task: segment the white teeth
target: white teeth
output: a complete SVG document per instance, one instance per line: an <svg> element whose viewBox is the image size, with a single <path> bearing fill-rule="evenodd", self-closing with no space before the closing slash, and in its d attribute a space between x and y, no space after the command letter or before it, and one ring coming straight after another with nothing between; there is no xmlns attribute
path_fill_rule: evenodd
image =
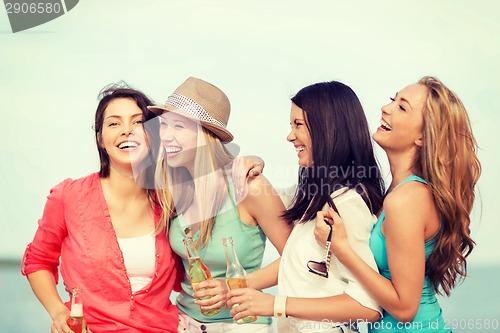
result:
<svg viewBox="0 0 500 333"><path fill-rule="evenodd" d="M121 143L119 143L121 144L117 147L121 149L128 148L134 148L138 146L139 144L135 142L127 141Z"/></svg>
<svg viewBox="0 0 500 333"><path fill-rule="evenodd" d="M166 147L165 149L167 153L171 154L172 153L177 153L181 151L181 148L177 147Z"/></svg>
<svg viewBox="0 0 500 333"><path fill-rule="evenodd" d="M299 152L303 151L305 148L306 147L295 147L296 151Z"/></svg>
<svg viewBox="0 0 500 333"><path fill-rule="evenodd" d="M392 130L392 127L386 122L382 119L381 120L381 127L386 130Z"/></svg>

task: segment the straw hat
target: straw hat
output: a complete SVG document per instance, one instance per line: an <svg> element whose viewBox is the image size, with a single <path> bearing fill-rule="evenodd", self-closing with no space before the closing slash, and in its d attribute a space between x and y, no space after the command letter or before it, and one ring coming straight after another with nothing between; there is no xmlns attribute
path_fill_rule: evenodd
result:
<svg viewBox="0 0 500 333"><path fill-rule="evenodd" d="M179 86L168 98L164 105L158 106L149 106L148 109L159 115L166 111L173 112L192 119L199 122L201 126L212 132L223 142L229 142L233 140L233 136L226 128L230 113L230 103L228 98L224 92L215 86L203 80L193 77L189 77L186 81Z"/></svg>

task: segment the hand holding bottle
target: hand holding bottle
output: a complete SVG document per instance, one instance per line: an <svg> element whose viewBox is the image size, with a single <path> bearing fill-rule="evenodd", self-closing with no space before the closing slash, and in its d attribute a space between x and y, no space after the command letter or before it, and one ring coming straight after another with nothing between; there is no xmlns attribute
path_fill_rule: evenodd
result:
<svg viewBox="0 0 500 333"><path fill-rule="evenodd" d="M188 273L192 288L195 290L195 288L200 292L204 291L206 287L200 287L196 288L199 284L205 281L213 280L210 271L207 266L203 263L193 242L192 238L188 237L189 238L184 239L184 243L186 251L188 258L189 265L189 269ZM211 316L215 315L221 311L221 307L210 307L210 309L204 309L200 306L201 313L205 316ZM213 297L207 294L200 297L197 301L205 301Z"/></svg>
<svg viewBox="0 0 500 333"><path fill-rule="evenodd" d="M273 316L274 312L274 295L267 294L251 288L240 288L236 289L233 289L229 292L228 297L227 305L232 308L230 314L236 322L240 321L246 317L259 316Z"/></svg>
<svg viewBox="0 0 500 333"><path fill-rule="evenodd" d="M226 304L228 297L228 289L226 283L224 279L210 279L199 283L193 288L195 292L193 296L196 298L195 303L200 306L201 310L207 310L220 308L224 305L227 310ZM207 296L211 297L207 299L201 299Z"/></svg>
<svg viewBox="0 0 500 333"><path fill-rule="evenodd" d="M69 316L70 311L69 310L64 303L61 302L61 309L55 313L51 313L51 315L53 322L51 326L51 332L71 332L70 328L67 324L67 320Z"/></svg>
<svg viewBox="0 0 500 333"><path fill-rule="evenodd" d="M67 320L67 324L71 330L75 333L87 333L87 324L83 314L83 310L82 289L80 288L72 288L71 308L69 316Z"/></svg>
<svg viewBox="0 0 500 333"><path fill-rule="evenodd" d="M51 332L64 333L92 333L83 317L83 305L81 295L81 289L77 288L73 288L71 302L71 310L59 299L59 304L54 306L49 313L53 321L51 328Z"/></svg>
<svg viewBox="0 0 500 333"><path fill-rule="evenodd" d="M224 247L226 258L226 263L227 267L226 272L226 284L230 290L238 289L247 287L248 281L247 275L245 269L241 265L237 256L232 237L226 237L222 239ZM238 319L234 318L237 324L242 324L249 323L253 322L257 320L257 316L253 315L248 316L240 317ZM233 303L233 309L239 307L239 303Z"/></svg>

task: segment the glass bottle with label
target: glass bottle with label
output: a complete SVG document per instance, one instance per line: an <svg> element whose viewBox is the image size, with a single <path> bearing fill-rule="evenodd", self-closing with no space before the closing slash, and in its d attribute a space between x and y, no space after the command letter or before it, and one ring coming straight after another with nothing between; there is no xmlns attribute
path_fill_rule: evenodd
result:
<svg viewBox="0 0 500 333"><path fill-rule="evenodd" d="M247 275L245 269L241 265L237 256L232 237L226 237L222 239L224 247L226 258L227 269L226 270L226 284L230 290L239 288L243 288L247 287ZM253 322L257 320L257 316L248 316L235 321L239 324L249 323ZM234 304L233 307L237 307L237 304Z"/></svg>
<svg viewBox="0 0 500 333"><path fill-rule="evenodd" d="M207 280L212 279L211 274L207 266L203 263L193 242L192 238L188 237L184 239L184 243L186 250L188 258L189 268L188 275L191 283L192 289L201 282ZM221 308L215 308L217 309L204 310L200 309L202 314L205 316L211 316L215 315L220 312ZM199 299L203 299L202 300L211 298L213 296L205 296Z"/></svg>
<svg viewBox="0 0 500 333"><path fill-rule="evenodd" d="M71 307L70 311L70 315L67 321L68 326L76 333L87 333L87 325L83 315L83 308L82 289L77 287L72 289Z"/></svg>

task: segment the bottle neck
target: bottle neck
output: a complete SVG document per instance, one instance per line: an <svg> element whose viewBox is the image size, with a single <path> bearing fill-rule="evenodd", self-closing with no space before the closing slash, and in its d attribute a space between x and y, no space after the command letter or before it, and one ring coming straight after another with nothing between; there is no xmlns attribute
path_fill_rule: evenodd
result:
<svg viewBox="0 0 500 333"><path fill-rule="evenodd" d="M200 257L198 252L196 248L192 239L192 238L188 238L190 237L184 239L184 243L188 259L194 258L198 258Z"/></svg>
<svg viewBox="0 0 500 333"><path fill-rule="evenodd" d="M226 262L228 266L230 265L234 265L241 266L238 259L234 245L232 242L227 242L225 246Z"/></svg>
<svg viewBox="0 0 500 333"><path fill-rule="evenodd" d="M83 309L82 290L79 288L73 288L72 293L72 298L71 305L70 316L83 316Z"/></svg>
<svg viewBox="0 0 500 333"><path fill-rule="evenodd" d="M246 273L240 263L233 243L232 238L224 238L223 241L225 251L227 268L226 273L226 278L246 278Z"/></svg>

